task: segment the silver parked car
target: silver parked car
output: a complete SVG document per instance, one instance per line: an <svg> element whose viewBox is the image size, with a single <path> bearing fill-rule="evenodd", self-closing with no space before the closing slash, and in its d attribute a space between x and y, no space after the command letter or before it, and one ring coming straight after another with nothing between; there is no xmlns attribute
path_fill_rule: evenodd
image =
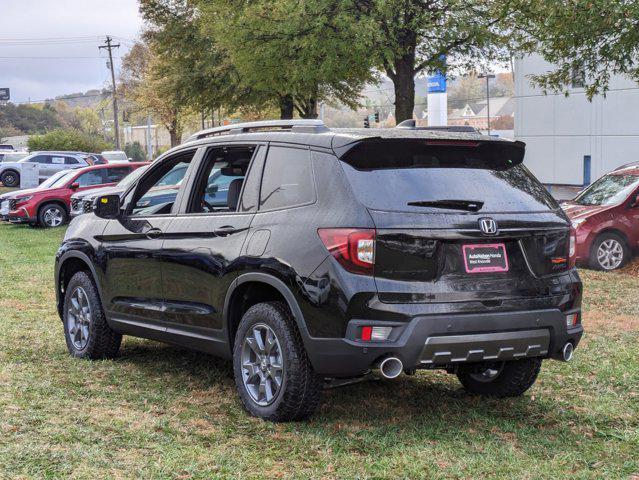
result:
<svg viewBox="0 0 639 480"><path fill-rule="evenodd" d="M91 165L84 155L74 152L41 152L36 152L20 160L12 162L4 162L0 163L0 180L5 187L20 187L20 173L22 168L25 163L34 163L39 165L39 181L42 182L57 172L68 169L75 169L85 167Z"/></svg>

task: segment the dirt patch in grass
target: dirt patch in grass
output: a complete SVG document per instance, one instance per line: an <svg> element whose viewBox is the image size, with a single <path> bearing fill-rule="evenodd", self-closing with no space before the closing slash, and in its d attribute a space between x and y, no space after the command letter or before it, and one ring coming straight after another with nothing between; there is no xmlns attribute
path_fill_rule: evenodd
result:
<svg viewBox="0 0 639 480"><path fill-rule="evenodd" d="M634 277L639 277L639 258L631 262L627 265L620 269L614 272L614 273L618 274L636 276Z"/></svg>
<svg viewBox="0 0 639 480"><path fill-rule="evenodd" d="M639 317L628 315L614 315L607 312L596 310L584 312L582 322L586 331L596 333L628 332L639 331Z"/></svg>

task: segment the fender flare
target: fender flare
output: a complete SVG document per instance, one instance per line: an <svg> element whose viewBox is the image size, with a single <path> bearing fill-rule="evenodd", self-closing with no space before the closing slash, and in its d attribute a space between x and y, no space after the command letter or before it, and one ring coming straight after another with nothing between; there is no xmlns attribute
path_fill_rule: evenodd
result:
<svg viewBox="0 0 639 480"><path fill-rule="evenodd" d="M58 260L55 272L55 276L56 294L59 314L61 311L61 305L62 299L60 296L61 292L60 283L60 273L65 263L70 259L75 258L83 261L88 267L91 273L94 282L97 288L101 300L102 298L102 287L99 281L99 276L98 276L93 263L88 255L78 250L69 250L62 255Z"/></svg>
<svg viewBox="0 0 639 480"><path fill-rule="evenodd" d="M227 335L230 330L228 322L230 318L230 302L233 294L237 287L245 283L250 282L264 283L278 290L287 303L298 327L300 333L305 344L310 337L302 312L294 295L288 286L281 280L273 275L261 272L251 272L242 274L235 279L229 288L226 295L224 303L224 316L225 322L224 326Z"/></svg>

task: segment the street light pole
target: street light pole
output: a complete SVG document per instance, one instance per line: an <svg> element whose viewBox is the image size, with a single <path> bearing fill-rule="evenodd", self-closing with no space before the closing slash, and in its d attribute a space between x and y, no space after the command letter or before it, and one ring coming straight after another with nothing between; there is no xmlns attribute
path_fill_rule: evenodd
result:
<svg viewBox="0 0 639 480"><path fill-rule="evenodd" d="M494 76L496 75L489 73L485 73L487 74L482 74L478 75L479 80L480 79L486 79L486 88L487 110L487 123L488 135L490 136L491 131L490 124L490 105L489 84L489 80L496 77Z"/></svg>

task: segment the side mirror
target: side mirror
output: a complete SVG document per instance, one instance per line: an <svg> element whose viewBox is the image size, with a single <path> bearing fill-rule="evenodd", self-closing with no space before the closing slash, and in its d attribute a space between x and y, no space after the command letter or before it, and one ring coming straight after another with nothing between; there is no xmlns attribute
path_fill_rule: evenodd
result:
<svg viewBox="0 0 639 480"><path fill-rule="evenodd" d="M114 219L120 216L120 195L105 195L97 197L94 201L93 209L96 216L100 218L107 219Z"/></svg>
<svg viewBox="0 0 639 480"><path fill-rule="evenodd" d="M219 185L215 184L207 187L205 193L209 195L213 195L218 192L219 187L217 186Z"/></svg>
<svg viewBox="0 0 639 480"><path fill-rule="evenodd" d="M81 185L77 182L75 182L70 185L71 190L72 189L75 190L79 188L80 186Z"/></svg>

